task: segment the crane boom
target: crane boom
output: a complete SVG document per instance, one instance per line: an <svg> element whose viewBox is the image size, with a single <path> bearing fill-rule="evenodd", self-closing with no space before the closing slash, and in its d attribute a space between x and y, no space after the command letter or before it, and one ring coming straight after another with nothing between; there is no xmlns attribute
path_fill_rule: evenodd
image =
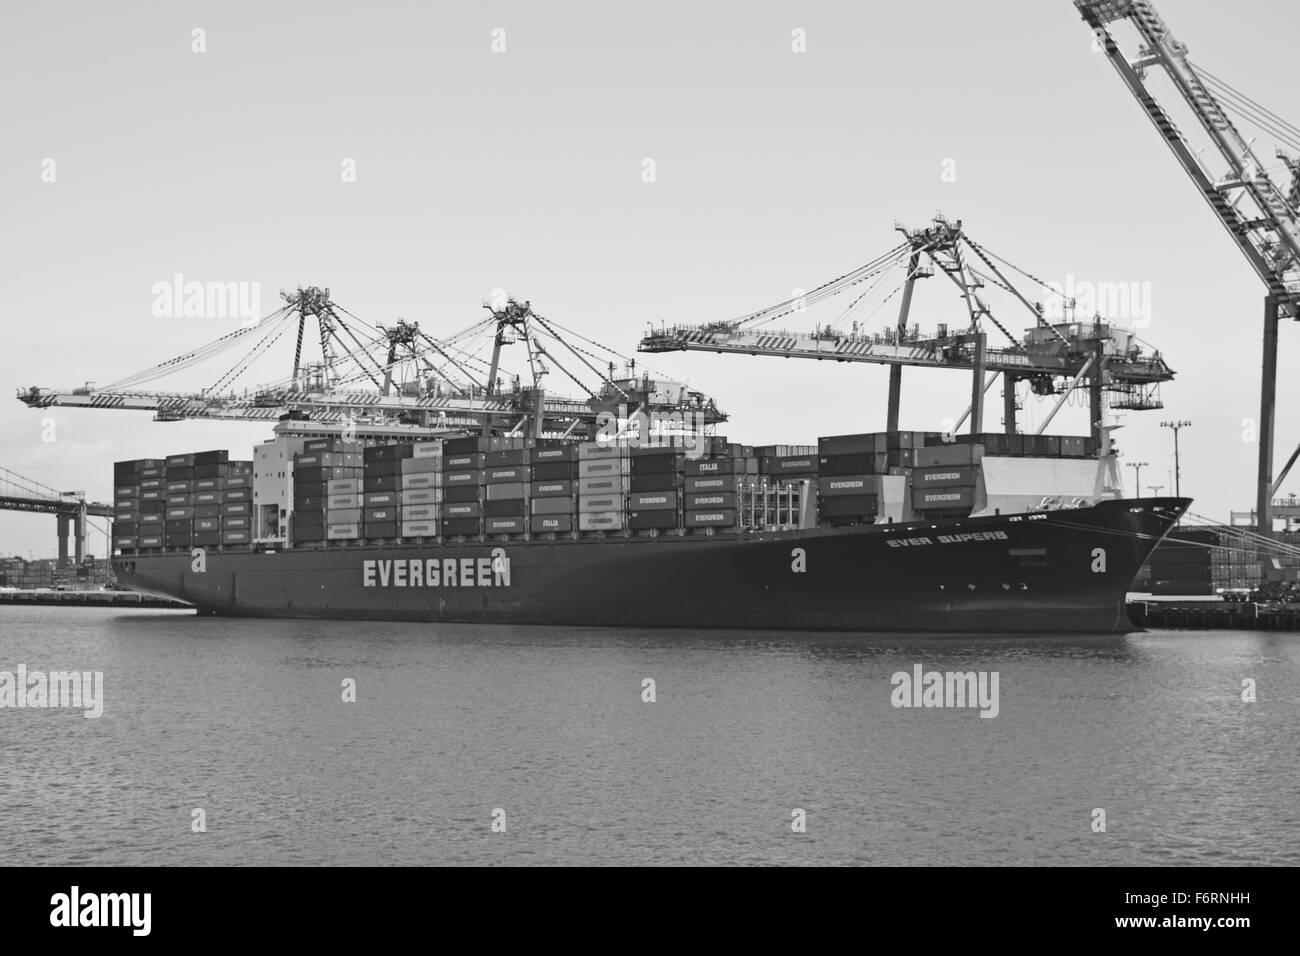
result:
<svg viewBox="0 0 1300 956"><path fill-rule="evenodd" d="M1004 381L1004 429L1015 434L1016 384L1027 380L1036 394L1059 396L1058 407L1086 377L1093 437L1100 438L1104 390L1118 396L1111 407L1138 410L1161 408L1155 389L1175 376L1158 351L1147 352L1132 333L1100 320L1048 322L1041 304L1033 302L1013 286L992 260L996 257L968 237L961 223L939 216L926 228L900 229L909 242L882 257L819 287L807 297L829 298L864 280L886 257L906 266L897 326L881 333L841 332L827 325L808 332L769 329L764 323L802 309L788 301L735 320L652 329L637 346L641 352L694 351L884 365L891 368L887 426L897 431L902 367L964 369L972 378L971 405L967 412L973 433L982 432L983 396L999 373ZM951 334L945 324L933 335L923 336L908 323L915 281L941 272L957 287L965 310L960 331ZM1012 295L1017 306L1025 308L1034 324L1022 339L1013 336L980 295L986 279ZM989 346L984 321L994 325L1009 343ZM969 252L993 274L984 277L973 268Z"/></svg>
<svg viewBox="0 0 1300 956"><path fill-rule="evenodd" d="M1286 193L1265 171L1247 138L1241 133L1188 60L1188 48L1175 38L1149 0L1075 0L1075 4L1115 69L1266 286L1286 315L1297 318L1300 301L1300 217ZM1157 100L1146 79L1146 71L1155 66L1162 69L1213 145L1224 165L1214 170L1203 152L1195 151ZM1109 26L1120 19L1132 23L1143 42L1131 61L1112 36Z"/></svg>
<svg viewBox="0 0 1300 956"><path fill-rule="evenodd" d="M1256 509L1258 531L1272 534L1272 497L1298 455L1293 455L1276 482L1273 477L1278 334L1280 318L1300 319L1300 167L1282 152L1278 154L1296 178L1286 192L1273 180L1255 154L1250 142L1229 118L1227 109L1201 79L1202 74L1188 61L1188 47L1176 39L1150 0L1074 0L1075 6L1094 33L1094 37L1122 79L1266 287L1264 313ZM1157 99L1147 82L1147 70L1160 67L1211 143L1223 166L1216 171L1203 151L1194 150ZM1131 24L1142 42L1131 58L1121 50L1109 27L1121 20Z"/></svg>

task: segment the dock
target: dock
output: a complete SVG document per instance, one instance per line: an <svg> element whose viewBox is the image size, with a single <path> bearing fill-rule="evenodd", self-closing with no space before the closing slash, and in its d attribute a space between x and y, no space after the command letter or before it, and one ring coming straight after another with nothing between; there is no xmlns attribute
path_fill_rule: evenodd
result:
<svg viewBox="0 0 1300 956"><path fill-rule="evenodd" d="M1151 602L1135 601L1128 604L1129 617L1137 627L1153 629L1296 631L1300 631L1300 607L1271 605L1251 602Z"/></svg>
<svg viewBox="0 0 1300 956"><path fill-rule="evenodd" d="M22 589L0 591L0 605L36 605L86 607L142 608L184 610L193 610L192 606L181 602L130 591L64 590L27 590Z"/></svg>

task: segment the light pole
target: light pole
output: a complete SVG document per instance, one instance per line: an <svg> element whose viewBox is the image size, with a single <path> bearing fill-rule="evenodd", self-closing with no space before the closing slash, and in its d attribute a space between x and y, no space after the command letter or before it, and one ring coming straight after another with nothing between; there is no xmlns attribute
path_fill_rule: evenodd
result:
<svg viewBox="0 0 1300 956"><path fill-rule="evenodd" d="M1147 487L1153 492L1153 497L1159 497L1159 493L1163 488L1164 486L1155 485Z"/></svg>
<svg viewBox="0 0 1300 956"><path fill-rule="evenodd" d="M1174 473L1175 493L1176 497L1181 497L1180 480L1179 435L1181 428L1190 426L1192 422L1184 420L1177 421L1165 421L1160 423L1161 427L1171 428L1174 433L1175 457L1175 466Z"/></svg>
<svg viewBox="0 0 1300 956"><path fill-rule="evenodd" d="M1142 468L1150 464L1142 460L1142 462L1128 462L1127 465L1135 469L1135 486L1137 490L1137 496L1141 497L1140 473Z"/></svg>

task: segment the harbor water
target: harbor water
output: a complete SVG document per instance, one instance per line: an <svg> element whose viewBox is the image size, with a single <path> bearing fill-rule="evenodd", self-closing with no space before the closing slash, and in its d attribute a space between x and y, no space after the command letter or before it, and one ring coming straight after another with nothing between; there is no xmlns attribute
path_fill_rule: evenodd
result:
<svg viewBox="0 0 1300 956"><path fill-rule="evenodd" d="M0 672L102 672L102 716L89 719L70 707L0 708L0 837L4 864L484 864L1295 865L1300 863L1300 637L1283 633L1153 631L1120 637L983 637L577 629L220 619L176 611L15 606L0 609ZM933 671L996 675L996 706L900 706L899 678Z"/></svg>

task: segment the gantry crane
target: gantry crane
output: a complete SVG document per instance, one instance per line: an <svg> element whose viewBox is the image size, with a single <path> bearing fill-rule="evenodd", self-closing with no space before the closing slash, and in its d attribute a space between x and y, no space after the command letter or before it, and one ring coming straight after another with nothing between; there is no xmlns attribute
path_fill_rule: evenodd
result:
<svg viewBox="0 0 1300 956"><path fill-rule="evenodd" d="M257 323L106 387L87 386L70 389L22 388L17 397L31 408L72 407L154 411L156 420L172 421L190 418L247 421L297 420L342 427L357 423L407 426L418 432L527 434L535 437L594 435L602 413L625 419L632 413L690 416L690 422L706 428L727 419L713 400L697 390L638 371L635 362L536 313L529 304L509 298L497 307L484 303L489 315L446 340L433 339L415 323L399 318L394 325L367 327L331 299L329 290L311 287L283 294L284 305ZM284 381L235 392L234 383L286 333L297 329L291 374ZM140 386L251 345L213 385L201 391L146 391ZM524 341L530 374L526 382L516 375L508 388L499 376L502 346ZM580 399L547 395L543 378L550 370L545 357L584 392ZM303 342L310 320L318 325L321 361L304 362ZM493 344L490 363L478 357L471 348L489 335ZM567 362L586 370L574 373L558 358L563 349ZM623 373L616 371L615 358L624 359Z"/></svg>
<svg viewBox="0 0 1300 956"><path fill-rule="evenodd" d="M1027 380L1035 394L1058 398L1037 431L1042 432L1076 388L1088 388L1092 438L1101 440L1104 393L1112 394L1111 407L1138 410L1162 408L1157 387L1175 375L1157 350L1148 352L1132 332L1115 327L1097 317L1076 321L1064 310L1069 321L1050 322L1043 305L1017 290L1005 274L1012 269L1048 290L1052 287L989 251L967 235L960 222L940 216L920 230L897 227L906 241L880 257L809 292L735 320L652 329L639 344L640 352L697 351L882 364L890 367L887 430L899 430L902 367L961 369L972 375L970 408L956 421L955 431L969 418L971 434L983 433L983 396L1000 374L1004 383L1004 430L1013 435L1017 428L1016 383ZM902 270L902 281L883 303L902 291L896 325L880 333L848 332L821 326L810 332L770 330L766 323L806 310L811 305L889 274L891 270ZM953 282L965 307L962 331L952 332L943 324L935 334L923 335L909 322L915 284L938 271ZM1032 318L1034 325L1023 338L1013 335L994 314L982 292L988 283L1008 293ZM1008 340L1006 345L989 346L987 325L993 325ZM845 310L850 315L866 291Z"/></svg>
<svg viewBox="0 0 1300 956"><path fill-rule="evenodd" d="M1254 103L1230 86L1189 62L1187 46L1177 40L1149 0L1075 0L1075 5L1093 32L1097 43L1266 287L1263 329L1263 348L1257 491L1257 526L1260 533L1272 534L1272 497L1300 454L1299 446L1275 481L1273 477L1278 330L1281 318L1300 319L1300 164L1279 147L1277 155L1293 178L1287 190L1277 184L1253 151L1252 141L1243 136L1228 114L1232 112L1277 135L1296 128ZM1151 69L1161 70L1208 139L1212 149L1196 149L1172 121L1147 79ZM1137 35L1137 49L1125 54L1113 34L1112 26L1127 23Z"/></svg>

